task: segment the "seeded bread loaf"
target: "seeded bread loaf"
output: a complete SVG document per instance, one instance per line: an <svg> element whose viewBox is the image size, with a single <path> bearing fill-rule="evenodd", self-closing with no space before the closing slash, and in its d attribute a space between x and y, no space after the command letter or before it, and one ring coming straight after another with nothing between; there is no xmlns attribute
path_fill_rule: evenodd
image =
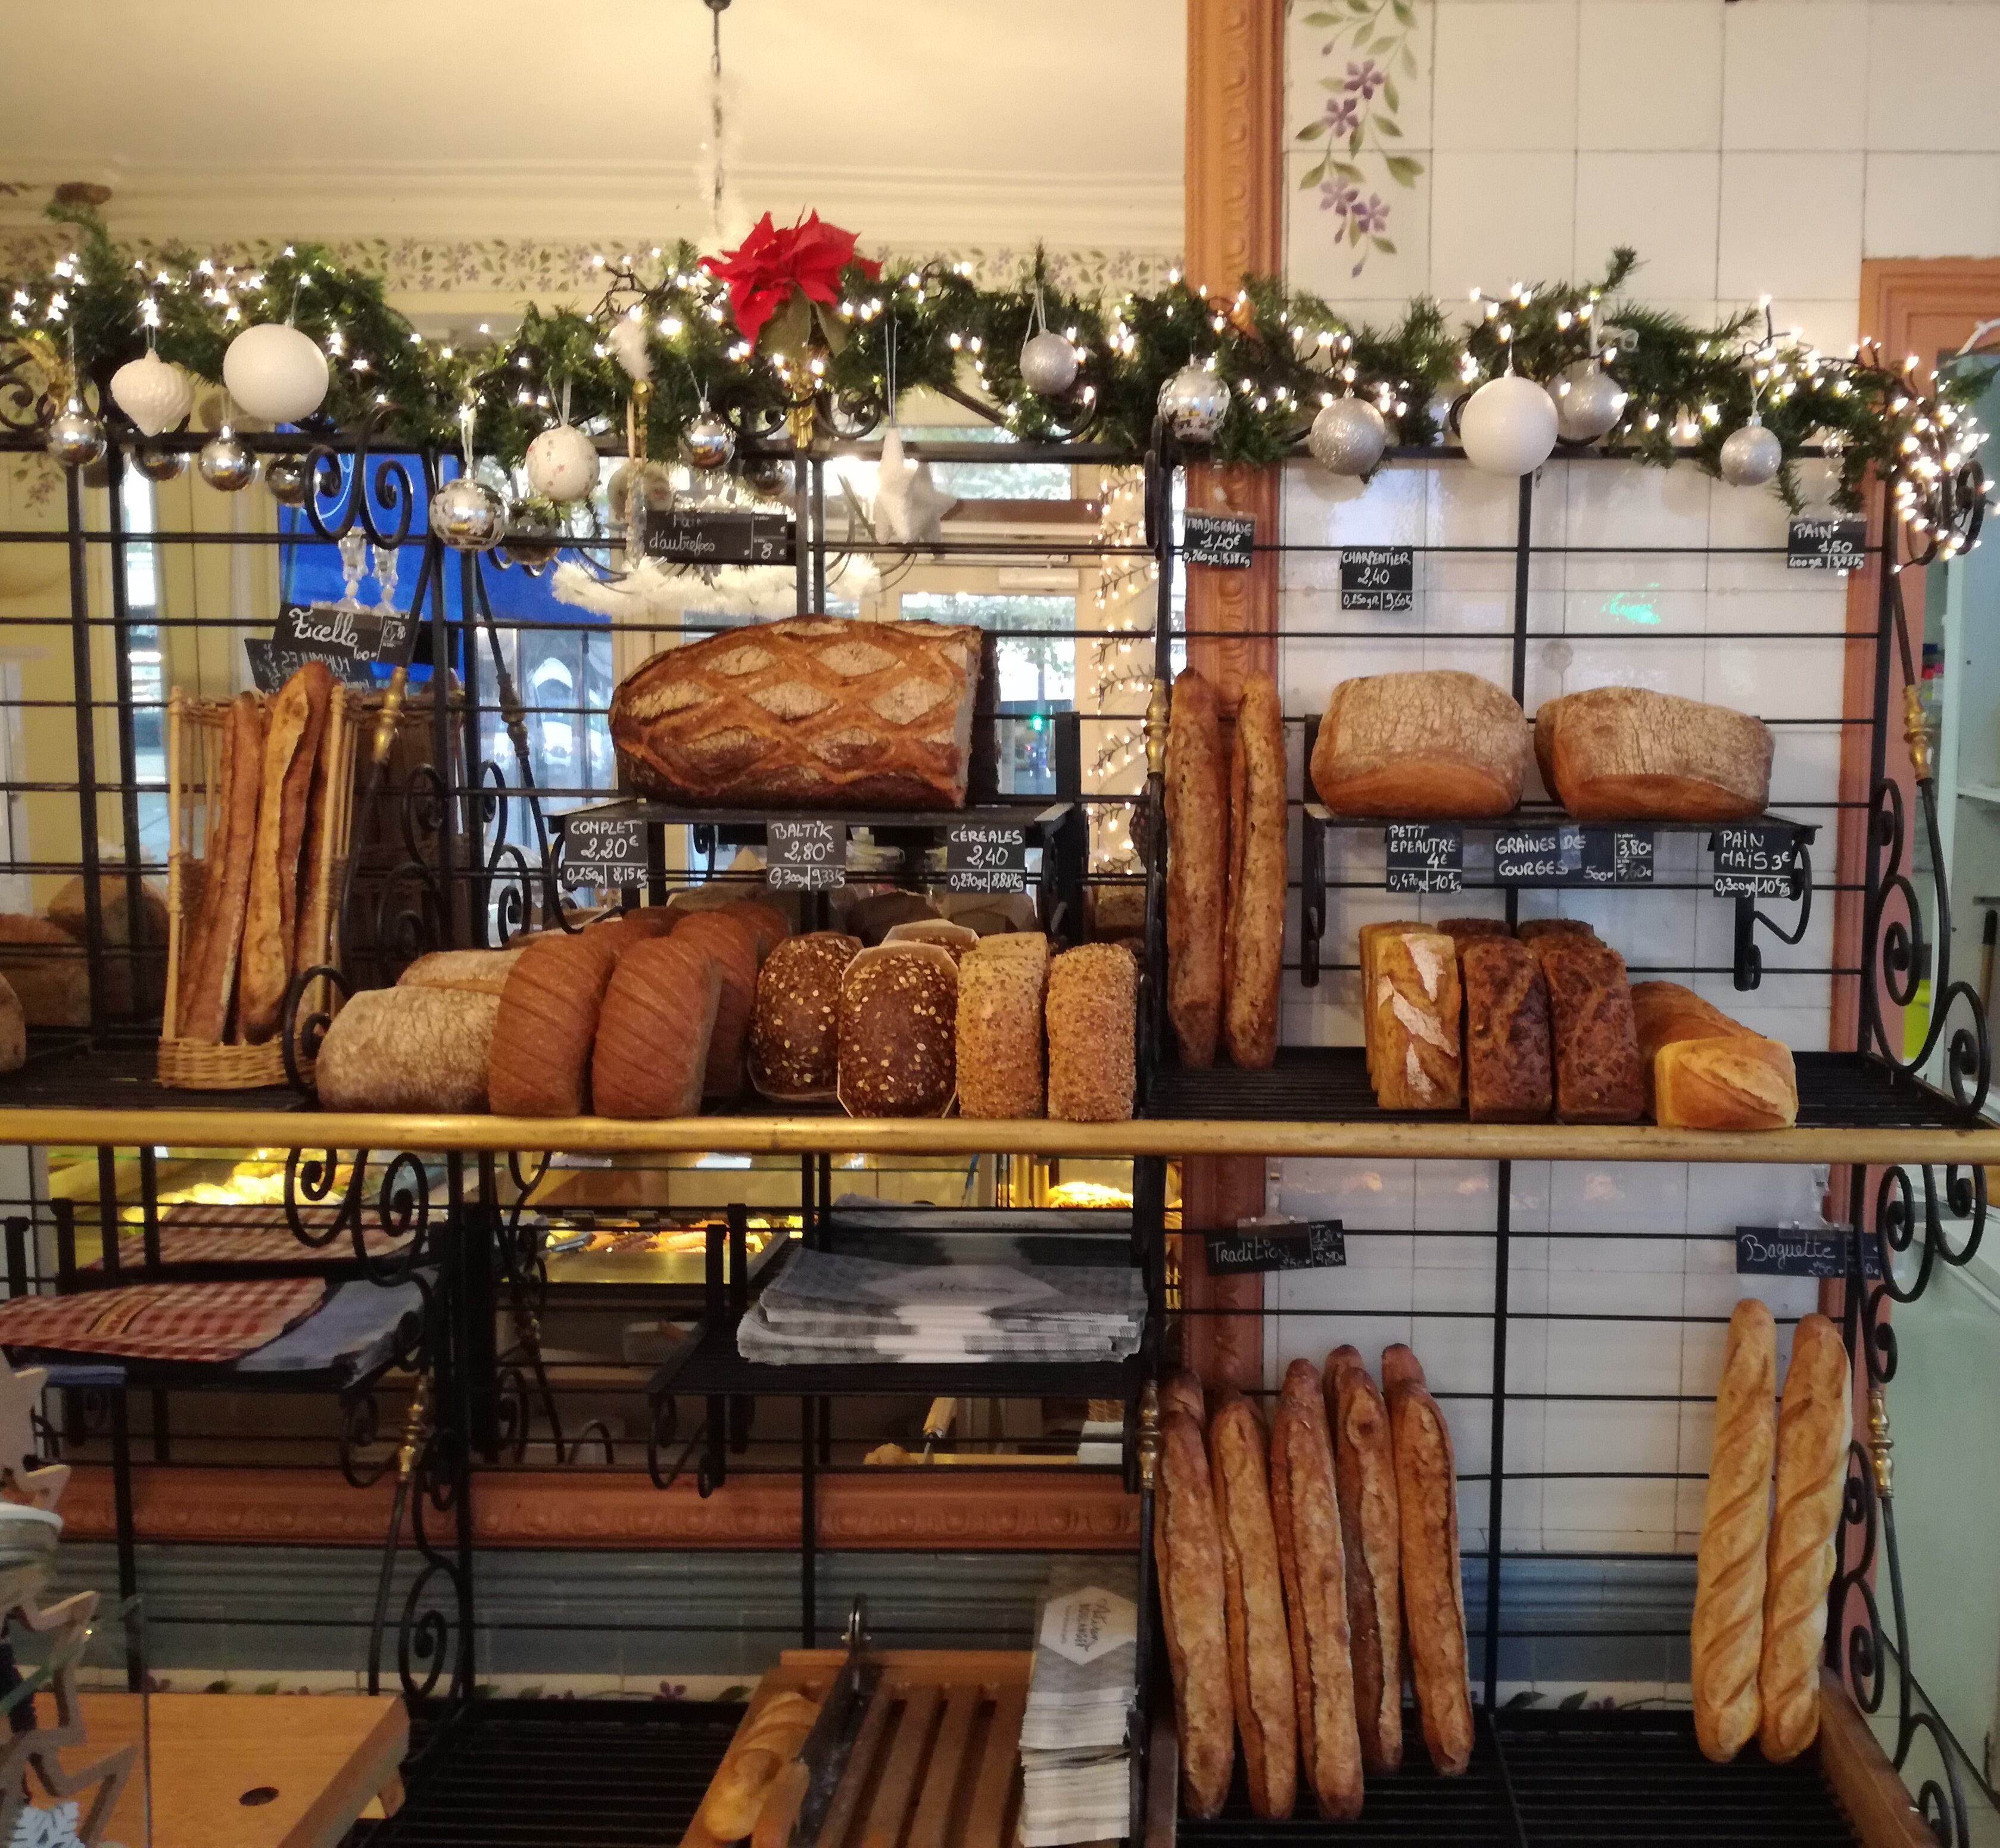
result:
<svg viewBox="0 0 2000 1848"><path fill-rule="evenodd" d="M1460 973L1465 1000L1465 1075L1469 1116L1473 1121L1534 1121L1547 1118L1554 1102L1549 992L1539 964L1528 946L1504 936L1469 938L1461 944Z"/></svg>
<svg viewBox="0 0 2000 1848"><path fill-rule="evenodd" d="M1043 1006L1047 964L1045 957L995 951L981 946L960 962L957 1020L957 1069L960 1113L973 1119L1003 1119L1040 1117L1043 1109Z"/></svg>
<svg viewBox="0 0 2000 1848"><path fill-rule="evenodd" d="M536 939L516 957L503 988L489 1057L488 1094L491 1109L498 1114L566 1117L588 1113L592 1052L604 996L618 958L617 942L602 931L586 929L572 935L561 933Z"/></svg>
<svg viewBox="0 0 2000 1848"><path fill-rule="evenodd" d="M848 1113L856 1117L939 1117L949 1108L956 1089L955 1033L958 982L957 969L948 953L932 945L884 946L861 954L849 966L842 983L839 1036L839 1095Z"/></svg>
<svg viewBox="0 0 2000 1848"><path fill-rule="evenodd" d="M721 977L717 959L698 943L682 942L677 935L637 943L622 950L606 992L592 1057L592 1098L597 1114L629 1120L689 1116L699 1111L709 1045L721 994Z"/></svg>
<svg viewBox="0 0 2000 1848"><path fill-rule="evenodd" d="M1121 1121L1132 1117L1135 1095L1137 965L1130 952L1120 944L1085 945L1056 957L1050 965L1046 1003L1048 1061L1047 1106L1050 1117L1075 1121Z"/></svg>
<svg viewBox="0 0 2000 1848"><path fill-rule="evenodd" d="M328 1029L316 1065L315 1082L320 1103L332 1110L455 1113L484 1111L487 1107L490 1049L501 1003L498 995L443 988L399 987L358 992L345 1003Z"/></svg>
<svg viewBox="0 0 2000 1848"><path fill-rule="evenodd" d="M695 913L685 918L673 933L674 938L702 948L715 958L721 986L717 1014L711 1033L703 1082L703 1097L713 1099L739 1097L745 1088L746 1048L756 988L759 964L758 936L752 922L723 910Z"/></svg>
<svg viewBox="0 0 2000 1848"><path fill-rule="evenodd" d="M831 1099L837 1092L840 991L846 967L862 947L859 938L839 933L818 932L788 938L772 950L759 972L749 1038L748 1062L750 1081L760 1094L781 1102Z"/></svg>
<svg viewBox="0 0 2000 1848"><path fill-rule="evenodd" d="M1565 1123L1627 1123L1637 1121L1644 1111L1644 1096L1629 981L1623 958L1601 942L1567 935L1543 935L1531 944L1549 989L1557 1117Z"/></svg>
<svg viewBox="0 0 2000 1848"><path fill-rule="evenodd" d="M1561 696L1543 703L1536 714L1533 744L1544 783L1572 815L1585 821L1668 820L1722 822L1743 819L1761 812L1767 804L1774 740L1762 721L1731 709L1636 687L1606 687Z"/></svg>
<svg viewBox="0 0 2000 1848"><path fill-rule="evenodd" d="M1311 757L1310 777L1321 801L1335 814L1410 819L1498 816L1513 809L1519 800L1530 751L1529 727L1520 707L1504 690L1474 675L1452 669L1366 676L1340 683L1332 690Z"/></svg>

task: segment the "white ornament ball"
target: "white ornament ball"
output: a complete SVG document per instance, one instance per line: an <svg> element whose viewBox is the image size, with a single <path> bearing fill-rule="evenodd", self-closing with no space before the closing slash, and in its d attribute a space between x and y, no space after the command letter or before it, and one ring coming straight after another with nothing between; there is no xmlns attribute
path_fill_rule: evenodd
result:
<svg viewBox="0 0 2000 1848"><path fill-rule="evenodd" d="M1063 335L1046 328L1027 339L1020 351L1019 369L1023 381L1030 391L1043 397L1058 397L1068 391L1075 381L1079 368L1078 356L1072 342Z"/></svg>
<svg viewBox="0 0 2000 1848"><path fill-rule="evenodd" d="M474 478L460 477L444 484L431 499L429 523L434 535L455 550L475 551L488 550L498 544L505 535L507 513L505 504L498 493L484 482Z"/></svg>
<svg viewBox="0 0 2000 1848"><path fill-rule="evenodd" d="M1386 420L1374 405L1360 398L1342 397L1322 407L1314 419L1307 436L1308 450L1315 460L1336 475L1357 476L1366 474L1380 461L1390 436Z"/></svg>
<svg viewBox="0 0 2000 1848"><path fill-rule="evenodd" d="M590 437L572 425L562 422L542 432L530 442L526 453L526 472L533 494L558 504L568 504L585 498L595 489L599 477L599 457Z"/></svg>
<svg viewBox="0 0 2000 1848"><path fill-rule="evenodd" d="M298 422L317 410L326 396L329 378L327 356L311 338L290 325L272 323L250 327L235 337L224 353L223 382L241 411L275 425Z"/></svg>
<svg viewBox="0 0 2000 1848"><path fill-rule="evenodd" d="M1548 388L1557 409L1558 434L1564 442L1578 443L1592 441L1609 432L1623 415L1628 395L1599 362L1585 358L1565 368Z"/></svg>
<svg viewBox="0 0 2000 1848"><path fill-rule="evenodd" d="M704 411L689 422L682 434L681 446L685 458L693 466L708 471L725 466L734 454L735 443L734 434L725 421Z"/></svg>
<svg viewBox="0 0 2000 1848"><path fill-rule="evenodd" d="M1230 392L1225 380L1200 365L1189 363L1165 381L1158 394L1158 409L1174 435L1183 442L1203 444L1213 442L1220 430L1230 405Z"/></svg>
<svg viewBox="0 0 2000 1848"><path fill-rule="evenodd" d="M1723 478L1734 486L1752 487L1766 485L1776 478L1783 461L1782 446L1776 435L1754 416L1747 424L1731 433L1720 446L1719 464Z"/></svg>
<svg viewBox="0 0 2000 1848"><path fill-rule="evenodd" d="M72 398L64 411L51 421L43 442L47 453L66 467L78 467L91 465L103 457L107 444L102 422L87 411L81 401Z"/></svg>
<svg viewBox="0 0 2000 1848"><path fill-rule="evenodd" d="M1473 393L1460 415L1460 439L1467 458L1481 471L1516 478L1539 467L1553 452L1558 430L1555 405L1546 389L1524 375L1505 374L1488 380Z"/></svg>
<svg viewBox="0 0 2000 1848"><path fill-rule="evenodd" d="M224 492L234 492L246 488L256 478L259 467L256 455L227 428L211 437L198 453L197 465L201 478L212 487Z"/></svg>
<svg viewBox="0 0 2000 1848"><path fill-rule="evenodd" d="M144 436L151 438L176 426L188 416L192 407L193 391L182 370L161 360L156 353L150 352L119 368L112 378L109 389L114 401Z"/></svg>

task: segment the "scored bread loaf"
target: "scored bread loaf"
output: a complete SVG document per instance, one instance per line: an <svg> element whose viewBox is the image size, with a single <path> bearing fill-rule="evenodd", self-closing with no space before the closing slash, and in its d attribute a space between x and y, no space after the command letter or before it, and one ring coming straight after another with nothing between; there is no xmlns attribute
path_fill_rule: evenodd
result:
<svg viewBox="0 0 2000 1848"><path fill-rule="evenodd" d="M1372 1001L1375 1051L1374 1078L1378 1100L1384 1110L1434 1110L1457 1109L1463 1100L1463 1069L1460 1037L1461 998L1457 958L1450 937L1420 929L1378 937L1374 945Z"/></svg>
<svg viewBox="0 0 2000 1848"><path fill-rule="evenodd" d="M1043 1013L1047 964L1044 956L995 951L982 945L960 962L956 1023L959 1103L961 1114L971 1119L1038 1118L1044 1110Z"/></svg>
<svg viewBox="0 0 2000 1848"><path fill-rule="evenodd" d="M1223 1033L1231 1062L1243 1068L1266 1068L1275 1061L1278 1038L1284 908L1287 873L1287 813L1283 713L1275 681L1266 673L1246 675L1236 718L1231 775L1231 856L1223 982Z"/></svg>
<svg viewBox="0 0 2000 1848"><path fill-rule="evenodd" d="M1549 990L1557 1118L1565 1123L1627 1123L1638 1120L1644 1110L1644 1092L1629 982L1622 957L1595 940L1554 933L1536 937L1531 944Z"/></svg>
<svg viewBox="0 0 2000 1848"><path fill-rule="evenodd" d="M1375 1075L1376 1037L1373 999L1375 989L1375 959L1377 947L1389 937L1408 932L1423 930L1427 927L1415 920L1404 919L1361 925L1358 933L1358 960L1360 974L1359 1005L1363 1020L1367 1071L1372 1083Z"/></svg>
<svg viewBox="0 0 2000 1848"><path fill-rule="evenodd" d="M773 1693L745 1718L712 1780L697 1814L698 1825L717 1843L729 1843L752 1834L778 1774L797 1754L817 1718L819 1704L807 1694L790 1690Z"/></svg>
<svg viewBox="0 0 2000 1848"><path fill-rule="evenodd" d="M1772 732L1761 721L1731 709L1636 687L1606 687L1558 696L1539 707L1534 728L1534 751L1548 790L1577 818L1587 821L1672 820L1720 822L1743 819L1761 812L1768 802L1773 744Z"/></svg>
<svg viewBox="0 0 2000 1848"><path fill-rule="evenodd" d="M320 1103L327 1110L454 1113L484 1111L487 1107L490 1048L501 1003L495 995L441 988L398 987L357 992L345 1004L328 1026L317 1060L314 1079Z"/></svg>
<svg viewBox="0 0 2000 1848"><path fill-rule="evenodd" d="M958 972L948 953L932 945L885 945L862 954L848 967L842 984L839 1029L839 1096L848 1113L858 1117L942 1116L950 1105L956 1088L955 1042Z"/></svg>
<svg viewBox="0 0 2000 1848"><path fill-rule="evenodd" d="M1156 1579L1175 1700L1182 1801L1189 1816L1206 1819L1218 1814L1226 1798L1233 1767L1235 1728L1226 1618L1223 1544L1200 1420L1177 1405L1168 1406L1163 1395L1154 1534Z"/></svg>
<svg viewBox="0 0 2000 1848"><path fill-rule="evenodd" d="M1382 1365L1398 1482L1402 1589L1411 1672L1427 1751L1435 1769L1442 1775L1460 1776L1469 1766L1474 1735L1468 1680L1453 1448L1448 1428L1411 1350L1399 1346L1385 1350Z"/></svg>
<svg viewBox="0 0 2000 1848"><path fill-rule="evenodd" d="M185 921L177 962L173 1036L191 1040L220 1044L227 1032L236 988L257 828L266 716L256 694L245 692L232 700L224 727L219 776L204 853L200 900L190 931Z"/></svg>
<svg viewBox="0 0 2000 1848"><path fill-rule="evenodd" d="M1465 1002L1465 1087L1470 1118L1474 1121L1530 1121L1547 1119L1554 1103L1549 996L1540 965L1529 947L1505 936L1467 938L1461 943L1460 967Z"/></svg>
<svg viewBox="0 0 2000 1848"><path fill-rule="evenodd" d="M1358 1734L1363 1765L1369 1773L1387 1773L1400 1768L1402 1754L1402 1670L1400 1579L1401 1529L1395 1468L1387 1406L1357 1348L1345 1345L1328 1353L1324 1367L1322 1390L1333 1436L1338 1507L1342 1523L1351 1659Z"/></svg>
<svg viewBox="0 0 2000 1848"><path fill-rule="evenodd" d="M1754 1131L1789 1127L1797 1120L1797 1074L1790 1050L1781 1043L1752 1032L1682 985L1651 981L1633 985L1632 998L1647 1110L1662 1127Z"/></svg>
<svg viewBox="0 0 2000 1848"><path fill-rule="evenodd" d="M837 1092L840 989L847 967L863 947L858 937L829 930L787 938L773 950L759 971L749 1038L748 1064L750 1081L760 1094L780 1102L832 1099Z"/></svg>
<svg viewBox="0 0 2000 1848"><path fill-rule="evenodd" d="M1217 700L1213 687L1200 673L1189 669L1175 681L1167 749L1165 809L1168 833L1167 913L1168 1009L1184 1066L1200 1068L1213 1065L1221 1022L1224 922L1227 892L1229 810Z"/></svg>
<svg viewBox="0 0 2000 1848"><path fill-rule="evenodd" d="M676 927L674 936L706 951L715 958L721 985L717 1009L710 1036L703 1082L703 1096L709 1099L739 1097L745 1088L746 1048L755 1001L759 963L759 939L754 923L738 915L720 909L687 915Z"/></svg>
<svg viewBox="0 0 2000 1848"><path fill-rule="evenodd" d="M603 998L592 1056L592 1099L596 1113L627 1120L692 1116L699 1110L710 1039L720 999L722 979L717 959L700 943L682 941L678 934L622 947Z"/></svg>
<svg viewBox="0 0 2000 1848"><path fill-rule="evenodd" d="M1427 670L1363 677L1339 683L1332 690L1311 759L1311 780L1321 800L1334 814L1407 819L1498 816L1513 809L1519 800L1530 751L1529 727L1519 706L1505 690L1474 675L1454 670Z"/></svg>
<svg viewBox="0 0 2000 1848"><path fill-rule="evenodd" d="M418 957L405 968L395 985L402 987L428 987L499 995L504 992L509 977L526 948L525 944L502 950L450 950L432 952Z"/></svg>
<svg viewBox="0 0 2000 1848"><path fill-rule="evenodd" d="M561 932L533 940L515 958L502 991L489 1055L488 1094L491 1107L498 1115L570 1117L589 1110L592 1055L604 997L619 955L617 942L602 930L587 929L572 934Z"/></svg>
<svg viewBox="0 0 2000 1848"><path fill-rule="evenodd" d="M1055 957L1050 964L1045 1006L1047 1049L1047 1110L1050 1117L1074 1121L1123 1121L1133 1115L1136 1084L1136 1038L1138 970L1136 959L1122 944L1085 944Z"/></svg>
<svg viewBox="0 0 2000 1848"><path fill-rule="evenodd" d="M1272 1419L1269 1494L1290 1631L1295 1700L1303 1770L1323 1818L1345 1819L1359 1815L1363 1804L1363 1768L1355 1709L1342 1535L1331 1441L1318 1367L1301 1359L1288 1367Z"/></svg>
<svg viewBox="0 0 2000 1848"><path fill-rule="evenodd" d="M973 768L975 701L987 637L979 627L905 621L881 623L811 614L738 629L655 655L620 683L609 707L610 731L629 787L644 794L690 804L936 809L963 807ZM979 734L983 751L991 759L991 726Z"/></svg>
<svg viewBox="0 0 2000 1848"><path fill-rule="evenodd" d="M1796 1758L1814 1742L1819 1724L1820 1666L1852 1429L1851 1395L1852 1365L1835 1324L1821 1314L1807 1314L1796 1326L1776 1429L1776 1497L1769 1534L1759 1682L1759 1741L1765 1759L1779 1763Z"/></svg>
<svg viewBox="0 0 2000 1848"><path fill-rule="evenodd" d="M1762 1301L1748 1297L1737 1304L1730 1323L1715 1411L1713 1446L1698 1557L1697 1582L1691 1634L1691 1691L1697 1742L1704 1755L1718 1763L1730 1761L1756 1734L1761 1711L1758 1692L1776 1428L1776 1330L1771 1312Z"/></svg>
<svg viewBox="0 0 2000 1848"><path fill-rule="evenodd" d="M1258 1817L1290 1818L1296 1801L1298 1747L1294 1691L1280 1569L1269 1498L1265 1432L1248 1402L1232 1390L1224 1395L1208 1429L1209 1461L1221 1543L1230 1685L1241 1742L1251 1807Z"/></svg>

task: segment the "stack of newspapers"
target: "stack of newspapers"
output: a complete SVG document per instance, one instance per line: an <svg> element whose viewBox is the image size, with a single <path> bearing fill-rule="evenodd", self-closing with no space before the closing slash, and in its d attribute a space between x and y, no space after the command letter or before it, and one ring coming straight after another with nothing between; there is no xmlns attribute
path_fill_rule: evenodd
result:
<svg viewBox="0 0 2000 1848"><path fill-rule="evenodd" d="M1127 1266L902 1263L800 1248L743 1317L738 1330L738 1350L747 1361L778 1364L826 1364L847 1362L1109 1361L1136 1353L1145 1311L1140 1272Z"/></svg>
<svg viewBox="0 0 2000 1848"><path fill-rule="evenodd" d="M1034 1657L1021 1732L1023 1792L1020 1832L1021 1848L1059 1848L1059 1845L1119 1839L1130 1830L1131 1788L1130 1743L1137 1700L1136 1569L1128 1561L1061 1561L1054 1569L1039 1614Z"/></svg>

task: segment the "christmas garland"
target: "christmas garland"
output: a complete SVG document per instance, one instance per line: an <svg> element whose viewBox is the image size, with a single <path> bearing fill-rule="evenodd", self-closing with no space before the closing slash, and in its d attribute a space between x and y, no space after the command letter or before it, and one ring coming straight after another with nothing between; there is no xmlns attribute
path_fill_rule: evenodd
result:
<svg viewBox="0 0 2000 1848"><path fill-rule="evenodd" d="M372 415L390 438L425 443L451 440L469 406L480 451L518 464L533 437L564 415L587 431L642 433L651 454L672 455L696 419L719 417L743 439L863 436L883 426L894 395L920 386L966 403L1021 439L1085 439L1129 458L1148 449L1163 384L1192 364L1227 384L1229 405L1207 452L1218 462L1269 465L1295 452L1321 407L1351 392L1378 409L1394 443L1429 443L1470 388L1509 370L1543 382L1601 363L1625 395L1604 443L1653 464L1686 460L1717 473L1724 440L1759 417L1783 450L1777 488L1796 507L1793 460L1808 445L1823 446L1835 462L1839 504L1855 506L1866 473L1950 476L1968 453L1967 385L1887 365L1869 349L1835 360L1774 331L1755 308L1703 329L1623 296L1638 259L1622 248L1595 281L1523 287L1474 300L1467 326L1420 297L1387 330L1352 322L1322 299L1261 277L1224 296L1178 276L1161 291L1095 300L1057 290L1037 262L1013 289L980 288L964 265L861 259L850 236L818 222L774 230L767 217L738 252L705 259L689 244L603 264L604 295L590 313L527 307L516 331L473 346L423 338L384 300L381 282L302 245L247 273L177 248L144 259L122 250L89 210L54 206L49 217L75 229L75 247L47 274L5 280L0 381L44 424L72 393L104 406L112 374L148 349L204 380L219 381L228 343L248 326L289 321L330 356L330 387L313 422L351 429ZM1060 333L1075 352L1075 380L1059 396L1039 394L1023 378L1023 346L1037 332Z"/></svg>

